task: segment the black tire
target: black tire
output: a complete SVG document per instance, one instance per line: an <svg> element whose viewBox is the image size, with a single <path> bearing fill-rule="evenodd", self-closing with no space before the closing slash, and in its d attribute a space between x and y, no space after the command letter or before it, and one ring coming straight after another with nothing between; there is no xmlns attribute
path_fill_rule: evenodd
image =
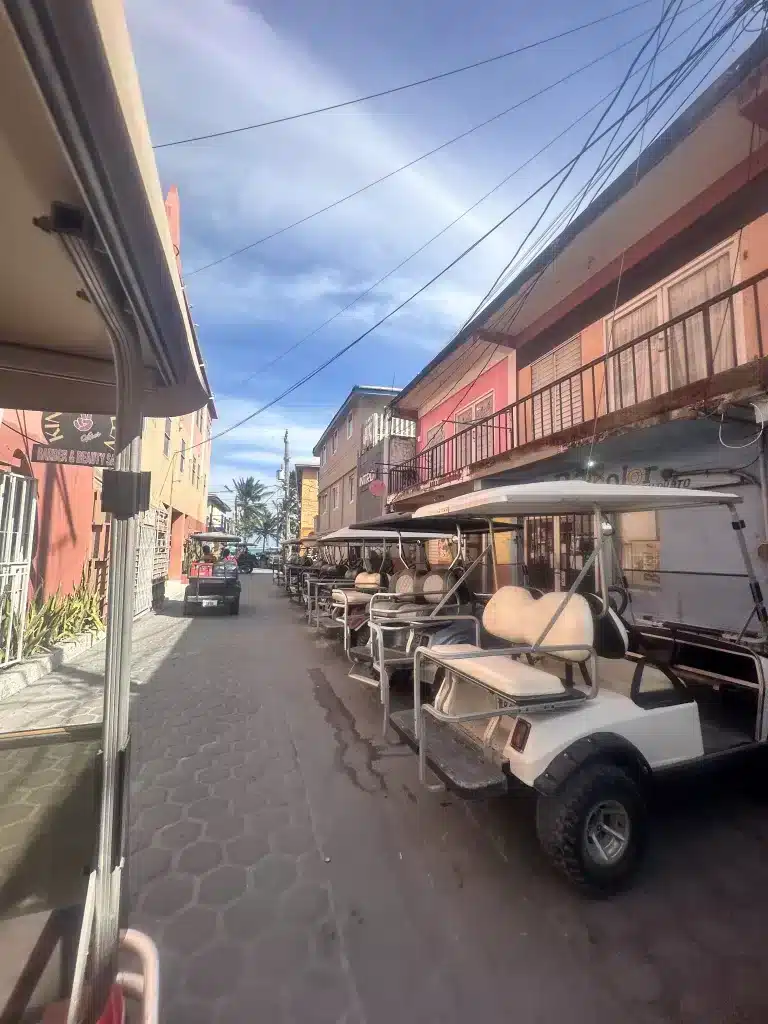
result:
<svg viewBox="0 0 768 1024"><path fill-rule="evenodd" d="M239 571L245 574L251 574L253 570L253 566L251 565L245 565L239 569Z"/></svg>
<svg viewBox="0 0 768 1024"><path fill-rule="evenodd" d="M647 837L647 812L643 794L633 779L617 765L608 763L592 763L579 770L553 796L538 796L536 815L537 834L544 852L558 871L579 887L598 892L614 891L623 887L637 869L645 849ZM587 840L587 829L594 820L592 816L601 805L621 807L629 827L624 851L608 864L593 855L594 845Z"/></svg>
<svg viewBox="0 0 768 1024"><path fill-rule="evenodd" d="M189 603L185 600L183 603L182 615L186 617L191 614L191 607Z"/></svg>
<svg viewBox="0 0 768 1024"><path fill-rule="evenodd" d="M233 602L229 605L229 614L233 616L239 615L240 605L240 600L238 597L237 600Z"/></svg>
<svg viewBox="0 0 768 1024"><path fill-rule="evenodd" d="M607 588L609 603L614 610L620 617L624 614L629 602L629 593L623 587L615 586L611 586Z"/></svg>

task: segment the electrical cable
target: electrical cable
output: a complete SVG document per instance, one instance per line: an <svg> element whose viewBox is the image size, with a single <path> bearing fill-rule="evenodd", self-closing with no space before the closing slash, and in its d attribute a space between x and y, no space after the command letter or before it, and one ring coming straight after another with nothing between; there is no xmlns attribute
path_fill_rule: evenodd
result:
<svg viewBox="0 0 768 1024"><path fill-rule="evenodd" d="M607 99L612 95L612 89L602 96L586 111L551 139L534 154L518 166L483 196L441 229L417 249L389 270L384 275L327 319L245 378L244 384L263 373L331 324L341 315L380 286L399 270L431 245L493 195L517 174L532 163L572 129L583 121ZM693 22L661 48L667 49L698 24ZM699 5L703 0L696 0L681 11L686 12ZM621 45L625 46L646 34L641 33ZM714 4L701 17L705 17L718 4Z"/></svg>
<svg viewBox="0 0 768 1024"><path fill-rule="evenodd" d="M246 383L272 366L299 347L368 295L474 210L586 118L614 93L610 90L572 122L532 155L519 165L479 199L384 275L331 316L267 363L247 376L242 383ZM680 32L661 49L665 49L675 43L699 22L695 21ZM600 60L647 34L643 31L596 60ZM683 9L682 14L700 5L705 0L696 0ZM595 62L590 62L567 77L594 65ZM717 5L713 5L705 13L703 17ZM560 79L556 84L560 84L565 79Z"/></svg>
<svg viewBox="0 0 768 1024"><path fill-rule="evenodd" d="M252 242L188 272L184 277L188 278L219 265L285 233L337 207L405 171L481 129L510 114L588 69L647 34L646 29L591 61L497 113L411 160L402 164L371 182L319 209ZM696 0L686 10L696 6L705 0Z"/></svg>
<svg viewBox="0 0 768 1024"><path fill-rule="evenodd" d="M273 406L312 379L358 344L430 287L496 231L517 212L576 162L583 152L571 159L462 252L423 285L402 301L363 333L341 348L321 364L286 389L277 396L234 424L209 438L199 442L189 449L209 443L222 437L243 425ZM733 26L732 20L720 31L719 35L689 54L678 67L665 76L631 107L627 108L622 116L606 128L590 142L587 148L591 148L608 135L613 129L646 101L648 96L664 88L678 73L683 68L709 50L713 42Z"/></svg>
<svg viewBox="0 0 768 1024"><path fill-rule="evenodd" d="M636 55L616 90L610 103L590 133L577 158L578 160L587 150L592 140L623 90L644 51L658 32L656 54L662 41L661 30L675 3L679 9L681 0L669 0L669 6L663 6L661 18L651 34ZM508 263L507 267L519 257L523 248L539 225L576 166L574 162L560 181L533 225L526 234ZM451 411L437 427L442 427L448 418L452 418L460 404L464 402L469 392L487 368L496 351L496 345L491 352L475 378L468 384L459 396ZM465 328L484 306L488 298L495 290L501 278L506 271L506 266L465 323ZM523 306L547 268L543 268L532 284L524 293L513 318L513 323ZM597 169L607 157L607 153L623 123L624 119L620 120ZM647 98L646 116L643 120L643 128L648 115L651 93ZM632 98L634 100L645 78L644 74ZM594 171L590 180L594 180L598 171ZM671 19L668 31L674 21L675 14Z"/></svg>
<svg viewBox="0 0 768 1024"><path fill-rule="evenodd" d="M412 82L353 99L266 121L159 144L152 147L157 150L239 134L261 128L288 122L323 113L329 112L401 92L453 76L457 74L491 64L570 36L586 29L613 19L623 14L647 5L652 0L640 0L631 5L559 33L493 56Z"/></svg>

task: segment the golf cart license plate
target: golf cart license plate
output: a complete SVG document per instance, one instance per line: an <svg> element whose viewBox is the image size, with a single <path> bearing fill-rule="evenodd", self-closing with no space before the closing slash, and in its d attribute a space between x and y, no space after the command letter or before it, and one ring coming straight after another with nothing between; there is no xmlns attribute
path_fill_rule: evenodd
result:
<svg viewBox="0 0 768 1024"><path fill-rule="evenodd" d="M202 600L201 604L203 608L217 607L218 601L215 599L210 599L208 600Z"/></svg>

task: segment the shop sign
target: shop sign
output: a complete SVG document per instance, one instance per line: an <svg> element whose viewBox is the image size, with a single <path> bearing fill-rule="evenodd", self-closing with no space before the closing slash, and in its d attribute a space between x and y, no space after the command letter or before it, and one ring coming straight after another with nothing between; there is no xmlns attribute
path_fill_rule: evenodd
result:
<svg viewBox="0 0 768 1024"><path fill-rule="evenodd" d="M115 416L85 413L44 412L42 416L42 430L46 443L35 443L32 448L31 462L103 468L115 468Z"/></svg>

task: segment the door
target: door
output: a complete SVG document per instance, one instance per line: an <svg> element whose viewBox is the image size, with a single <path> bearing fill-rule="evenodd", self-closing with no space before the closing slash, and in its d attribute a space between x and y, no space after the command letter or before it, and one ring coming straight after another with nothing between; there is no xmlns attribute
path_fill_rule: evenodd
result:
<svg viewBox="0 0 768 1024"><path fill-rule="evenodd" d="M570 427L583 421L582 379L579 372L581 365L581 337L577 336L535 361L531 367L532 380L533 436L537 439Z"/></svg>
<svg viewBox="0 0 768 1024"><path fill-rule="evenodd" d="M647 400L667 390L665 366L665 346L663 333L632 345L628 344L652 330L660 323L660 304L658 296L653 296L633 309L616 316L613 320L608 322L608 349L613 350L629 346L614 356L609 356L609 406L611 410L623 409Z"/></svg>
<svg viewBox="0 0 768 1024"><path fill-rule="evenodd" d="M7 666L23 658L23 648L29 593L30 570L34 547L37 501L37 484L34 478L12 473L0 473L0 666Z"/></svg>
<svg viewBox="0 0 768 1024"><path fill-rule="evenodd" d="M530 585L544 591L555 591L555 518L551 516L539 516L537 517L527 517L524 522L525 538L525 561Z"/></svg>
<svg viewBox="0 0 768 1024"><path fill-rule="evenodd" d="M726 299L679 323L670 329L670 365L671 385L673 389L709 376L709 364L715 374L737 365L733 300ZM674 318L703 303L712 297L728 289L732 283L730 253L724 253L713 261L668 288L669 318Z"/></svg>
<svg viewBox="0 0 768 1024"><path fill-rule="evenodd" d="M567 591L572 586L595 547L593 518L591 514L577 515L560 517L559 528L559 552L560 590ZM583 593L594 593L596 588L594 566L592 566L580 584L578 590Z"/></svg>
<svg viewBox="0 0 768 1024"><path fill-rule="evenodd" d="M137 525L136 566L136 573L134 597L134 617L142 614L150 609L152 605L152 587L155 559L156 540L155 509L150 509L140 515Z"/></svg>
<svg viewBox="0 0 768 1024"><path fill-rule="evenodd" d="M466 467L490 457L494 454L493 438L494 422L480 422L492 416L494 409L494 394L492 392L473 402L456 414L455 423L458 468ZM471 428L472 423L479 424Z"/></svg>

